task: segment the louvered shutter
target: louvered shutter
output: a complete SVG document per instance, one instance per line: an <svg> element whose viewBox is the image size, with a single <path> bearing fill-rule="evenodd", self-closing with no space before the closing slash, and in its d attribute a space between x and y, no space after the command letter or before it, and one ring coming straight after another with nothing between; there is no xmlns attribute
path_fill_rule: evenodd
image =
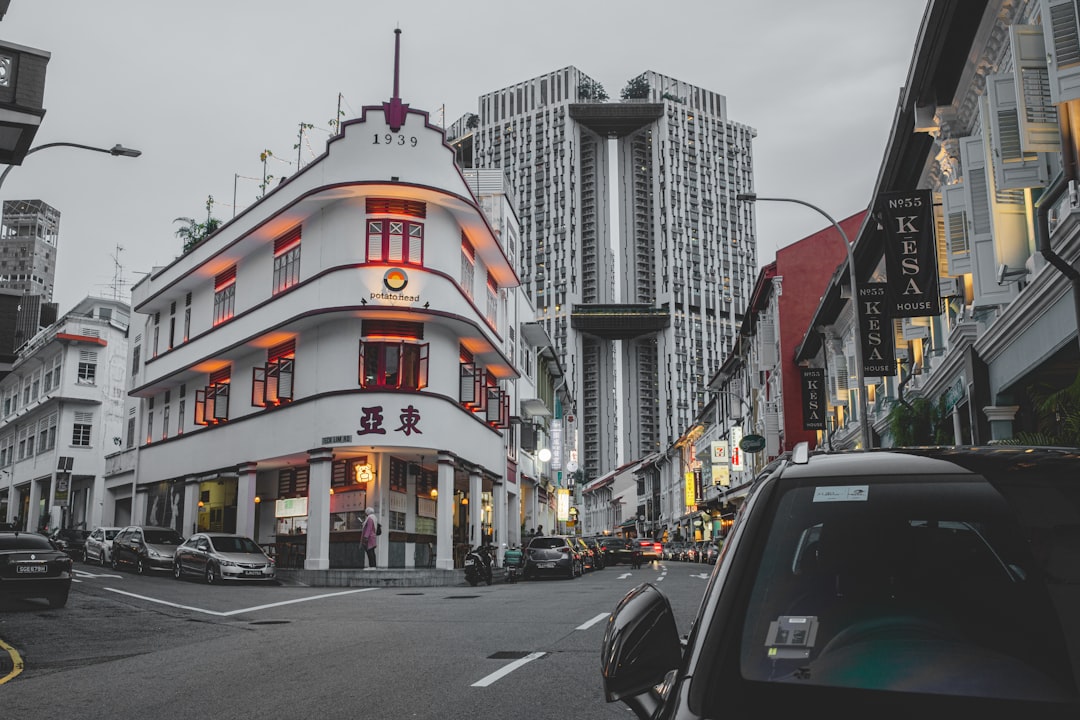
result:
<svg viewBox="0 0 1080 720"><path fill-rule="evenodd" d="M968 234L969 226L967 195L964 182L951 185L942 188L942 199L947 247L947 270L949 275L960 275L971 271Z"/></svg>
<svg viewBox="0 0 1080 720"><path fill-rule="evenodd" d="M294 364L294 358L281 358L276 361L277 369L277 398L279 402L288 402L293 400L293 394Z"/></svg>
<svg viewBox="0 0 1080 720"><path fill-rule="evenodd" d="M1076 0L1041 0L1040 4L1048 64L1051 100L1055 105L1080 98L1080 26L1078 24Z"/></svg>
<svg viewBox="0 0 1080 720"><path fill-rule="evenodd" d="M1036 153L1024 152L1021 142L1015 79L1011 72L987 75L987 91L990 121L990 141L996 185L998 189L1019 189L1045 186L1048 181L1048 171L1045 159Z"/></svg>
<svg viewBox="0 0 1080 720"><path fill-rule="evenodd" d="M776 329L772 318L763 321L760 326L761 350L760 364L766 369L772 369L777 364Z"/></svg>
<svg viewBox="0 0 1080 720"><path fill-rule="evenodd" d="M1014 74L1017 90L1016 94L1021 145L1026 152L1058 152L1062 149L1057 110L1052 101L1048 67L1042 27L1037 25L1012 25L1010 29L1010 39L1014 62Z"/></svg>
<svg viewBox="0 0 1080 720"><path fill-rule="evenodd" d="M252 384L251 405L258 407L266 407L266 367L257 366L252 368Z"/></svg>
<svg viewBox="0 0 1080 720"><path fill-rule="evenodd" d="M765 430L766 446L765 450L767 459L771 459L779 455L780 449L779 435L780 433L780 419L779 412L774 408L768 408L765 413Z"/></svg>
<svg viewBox="0 0 1080 720"><path fill-rule="evenodd" d="M973 303L977 306L999 305L1008 302L1010 295L1008 288L996 283L996 269L999 263L994 243L994 227L991 196L993 189L993 177L987 173L985 143L982 137L974 136L961 139L960 146L967 190L967 199L970 210L969 236L973 290Z"/></svg>

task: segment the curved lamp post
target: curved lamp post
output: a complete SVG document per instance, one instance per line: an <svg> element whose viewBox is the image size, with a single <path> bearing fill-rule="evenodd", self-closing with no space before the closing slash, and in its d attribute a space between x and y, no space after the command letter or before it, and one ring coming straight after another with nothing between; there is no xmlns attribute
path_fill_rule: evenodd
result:
<svg viewBox="0 0 1080 720"><path fill-rule="evenodd" d="M748 202L765 201L786 202L798 204L811 208L826 218L839 233L844 242L848 265L851 300L853 304L854 316L855 352L857 381L860 406L860 425L864 448L872 448L872 437L869 425L867 400L863 369L863 361L858 311L858 292L855 266L852 247L849 238L838 222L822 209L808 202L799 199L778 197L760 197L753 193L738 193L735 200Z"/></svg>
<svg viewBox="0 0 1080 720"><path fill-rule="evenodd" d="M111 148L102 148L75 143L63 142L52 142L43 144L32 148L27 151L26 155L45 149L55 147L71 147L105 153L115 156L138 157L142 154L140 150L133 149L122 146L118 143ZM2 186L8 175L15 165L9 165L0 176L0 186Z"/></svg>

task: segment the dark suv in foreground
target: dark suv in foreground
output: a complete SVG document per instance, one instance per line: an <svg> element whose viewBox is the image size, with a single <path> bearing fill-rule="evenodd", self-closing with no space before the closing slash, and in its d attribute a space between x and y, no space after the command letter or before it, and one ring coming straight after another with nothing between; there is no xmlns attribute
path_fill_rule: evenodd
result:
<svg viewBox="0 0 1080 720"><path fill-rule="evenodd" d="M607 701L623 701L642 718L779 718L803 716L808 708L826 709L828 718L1080 718L1080 449L996 446L901 449L809 454L804 446L767 467L753 483L715 567L689 637L681 642L669 601L653 584L642 584L626 595L613 612L602 643L603 683Z"/></svg>

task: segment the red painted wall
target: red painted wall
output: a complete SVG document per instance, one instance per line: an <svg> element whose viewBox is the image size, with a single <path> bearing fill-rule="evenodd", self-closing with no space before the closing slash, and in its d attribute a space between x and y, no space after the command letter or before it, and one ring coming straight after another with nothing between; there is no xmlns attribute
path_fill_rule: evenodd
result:
<svg viewBox="0 0 1080 720"><path fill-rule="evenodd" d="M781 451L792 449L798 442L807 441L813 449L816 445L816 432L802 429L801 387L799 369L794 360L794 354L804 339L834 272L847 258L842 236L831 224L829 227L778 250L776 257L776 274L782 277L782 295L778 298L779 316L780 356L782 360L784 416L783 441ZM838 222L852 241L858 236L866 210Z"/></svg>

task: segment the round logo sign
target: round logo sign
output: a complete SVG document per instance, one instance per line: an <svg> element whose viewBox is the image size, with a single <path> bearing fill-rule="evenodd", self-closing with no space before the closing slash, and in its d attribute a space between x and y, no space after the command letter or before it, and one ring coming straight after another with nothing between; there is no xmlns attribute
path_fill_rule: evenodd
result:
<svg viewBox="0 0 1080 720"><path fill-rule="evenodd" d="M743 436L738 446L745 452L750 453L756 453L764 450L766 443L766 438L760 435L752 434Z"/></svg>
<svg viewBox="0 0 1080 720"><path fill-rule="evenodd" d="M403 290L408 284L408 277L405 271L399 268L390 268L384 275L383 281L384 285L387 289L395 292Z"/></svg>

